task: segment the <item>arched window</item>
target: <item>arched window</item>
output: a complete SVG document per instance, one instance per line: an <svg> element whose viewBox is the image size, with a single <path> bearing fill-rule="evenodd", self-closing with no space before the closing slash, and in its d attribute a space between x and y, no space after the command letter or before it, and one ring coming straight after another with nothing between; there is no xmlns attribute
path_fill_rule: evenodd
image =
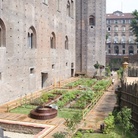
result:
<svg viewBox="0 0 138 138"><path fill-rule="evenodd" d="M119 54L119 47L117 46L114 47L114 52L115 54Z"/></svg>
<svg viewBox="0 0 138 138"><path fill-rule="evenodd" d="M71 11L70 2L68 0L67 5L67 15L70 16L70 11L71 13L70 9Z"/></svg>
<svg viewBox="0 0 138 138"><path fill-rule="evenodd" d="M129 49L128 50L130 55L133 54L134 54L134 50L133 46L129 46Z"/></svg>
<svg viewBox="0 0 138 138"><path fill-rule="evenodd" d="M66 35L65 40L65 49L69 49L68 44L68 37Z"/></svg>
<svg viewBox="0 0 138 138"><path fill-rule="evenodd" d="M0 19L0 47L6 47L6 29L3 21Z"/></svg>
<svg viewBox="0 0 138 138"><path fill-rule="evenodd" d="M111 30L111 26L107 26L107 31L110 32Z"/></svg>
<svg viewBox="0 0 138 138"><path fill-rule="evenodd" d="M90 15L89 18L89 25L91 26L95 26L95 17L92 15Z"/></svg>
<svg viewBox="0 0 138 138"><path fill-rule="evenodd" d="M28 47L32 49L35 48L36 48L36 32L34 27L32 25L29 29L28 34Z"/></svg>
<svg viewBox="0 0 138 138"><path fill-rule="evenodd" d="M56 40L55 33L53 31L50 38L50 45L52 49L55 49L56 47Z"/></svg>

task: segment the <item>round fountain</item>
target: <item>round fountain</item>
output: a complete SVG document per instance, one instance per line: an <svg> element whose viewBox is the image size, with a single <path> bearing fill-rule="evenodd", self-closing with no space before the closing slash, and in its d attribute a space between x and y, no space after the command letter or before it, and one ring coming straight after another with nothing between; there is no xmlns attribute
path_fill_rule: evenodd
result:
<svg viewBox="0 0 138 138"><path fill-rule="evenodd" d="M55 118L57 115L57 110L49 106L38 106L36 109L32 110L31 109L30 116L30 117L35 119L44 120Z"/></svg>

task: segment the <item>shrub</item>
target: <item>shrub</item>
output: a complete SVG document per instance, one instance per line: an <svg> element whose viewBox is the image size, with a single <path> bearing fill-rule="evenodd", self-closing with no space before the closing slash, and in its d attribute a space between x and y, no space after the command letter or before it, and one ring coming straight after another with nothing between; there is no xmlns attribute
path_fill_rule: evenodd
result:
<svg viewBox="0 0 138 138"><path fill-rule="evenodd" d="M114 119L114 117L111 112L108 117L106 117L104 121L105 127L103 132L106 134L109 134L110 133L113 128L114 130L115 125L114 121L115 123Z"/></svg>
<svg viewBox="0 0 138 138"><path fill-rule="evenodd" d="M54 138L65 138L66 134L63 132L57 132L52 135Z"/></svg>

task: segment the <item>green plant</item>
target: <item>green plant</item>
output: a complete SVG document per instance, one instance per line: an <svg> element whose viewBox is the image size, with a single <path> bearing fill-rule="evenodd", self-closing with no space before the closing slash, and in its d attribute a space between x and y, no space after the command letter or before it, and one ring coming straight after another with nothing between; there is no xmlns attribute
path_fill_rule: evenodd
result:
<svg viewBox="0 0 138 138"><path fill-rule="evenodd" d="M57 132L52 135L54 138L65 138L66 136L67 135L63 132Z"/></svg>
<svg viewBox="0 0 138 138"><path fill-rule="evenodd" d="M72 136L77 124L81 121L82 117L82 115L77 113L75 114L70 118L66 119L66 125L68 128L68 132L70 133L68 133L71 138Z"/></svg>
<svg viewBox="0 0 138 138"><path fill-rule="evenodd" d="M97 60L96 64L94 64L95 69L98 69L100 65Z"/></svg>
<svg viewBox="0 0 138 138"><path fill-rule="evenodd" d="M104 121L105 127L103 132L106 134L109 134L110 133L113 128L114 130L115 124L115 120L113 115L112 114L111 112L108 117L106 117Z"/></svg>
<svg viewBox="0 0 138 138"><path fill-rule="evenodd" d="M117 113L117 119L118 121L124 129L126 135L126 132L128 132L133 128L133 124L130 122L132 121L130 121L132 116L131 115L131 109L130 109L126 107L122 108L120 112Z"/></svg>
<svg viewBox="0 0 138 138"><path fill-rule="evenodd" d="M119 78L122 78L123 76L123 71L124 71L122 67L117 71L117 73Z"/></svg>
<svg viewBox="0 0 138 138"><path fill-rule="evenodd" d="M75 134L75 137L73 138L83 138L83 134L79 131Z"/></svg>

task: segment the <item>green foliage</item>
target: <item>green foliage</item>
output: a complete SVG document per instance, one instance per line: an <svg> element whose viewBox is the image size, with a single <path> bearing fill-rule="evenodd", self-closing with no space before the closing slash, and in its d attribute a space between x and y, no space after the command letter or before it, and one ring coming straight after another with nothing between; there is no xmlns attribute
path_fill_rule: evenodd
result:
<svg viewBox="0 0 138 138"><path fill-rule="evenodd" d="M134 20L133 18L132 21L130 25L131 27L132 32L133 32L136 37L136 42L138 42L138 11L136 10L131 14L134 16Z"/></svg>
<svg viewBox="0 0 138 138"><path fill-rule="evenodd" d="M75 138L83 138L83 135L79 130L74 137Z"/></svg>
<svg viewBox="0 0 138 138"><path fill-rule="evenodd" d="M76 90L72 91L71 91L67 93L63 94L62 98L57 102L57 104L59 107L60 108L64 107L64 105L65 105L69 102L75 99L78 94L80 91Z"/></svg>
<svg viewBox="0 0 138 138"><path fill-rule="evenodd" d="M109 114L109 116L105 118L104 122L105 126L104 131L105 134L109 134L110 133L113 128L114 130L115 124L115 120L113 115L111 114Z"/></svg>
<svg viewBox="0 0 138 138"><path fill-rule="evenodd" d="M110 84L111 82L108 80L102 80L98 81L95 85L96 86L93 86L94 91L95 91L98 92L96 91L106 90L106 89Z"/></svg>
<svg viewBox="0 0 138 138"><path fill-rule="evenodd" d="M122 67L117 71L117 73L119 78L122 78L123 76L123 71L124 71Z"/></svg>
<svg viewBox="0 0 138 138"><path fill-rule="evenodd" d="M98 69L100 65L97 60L96 64L94 64L95 69Z"/></svg>
<svg viewBox="0 0 138 138"><path fill-rule="evenodd" d="M69 129L70 131L74 131L77 124L81 121L82 117L82 115L77 113L75 114L70 118L67 118L66 121L66 125Z"/></svg>
<svg viewBox="0 0 138 138"><path fill-rule="evenodd" d="M123 107L119 113L118 111L117 118L118 122L123 126L125 133L130 131L133 127L133 125L130 120L131 120L131 116L132 118L131 113L131 109L130 109L126 107L124 107L124 109Z"/></svg>
<svg viewBox="0 0 138 138"><path fill-rule="evenodd" d="M106 73L106 76L110 76L111 72L110 67L108 65L105 69Z"/></svg>
<svg viewBox="0 0 138 138"><path fill-rule="evenodd" d="M67 135L63 132L57 132L52 135L54 138L65 138L66 136Z"/></svg>
<svg viewBox="0 0 138 138"><path fill-rule="evenodd" d="M91 87L96 81L96 79L84 78L82 78L74 82L70 83L65 86L69 87L70 86L75 87L79 85Z"/></svg>
<svg viewBox="0 0 138 138"><path fill-rule="evenodd" d="M47 93L43 93L40 99L41 103L47 102L48 100L48 94Z"/></svg>

